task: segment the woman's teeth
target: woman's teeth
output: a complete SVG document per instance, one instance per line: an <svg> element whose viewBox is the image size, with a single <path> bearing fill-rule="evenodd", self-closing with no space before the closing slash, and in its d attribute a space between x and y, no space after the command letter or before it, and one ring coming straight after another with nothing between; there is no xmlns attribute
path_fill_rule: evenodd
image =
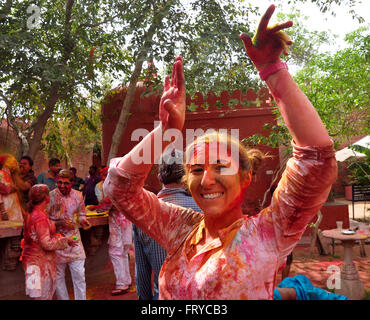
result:
<svg viewBox="0 0 370 320"><path fill-rule="evenodd" d="M224 194L222 193L214 193L210 194L203 194L202 197L206 199L212 199L220 197Z"/></svg>

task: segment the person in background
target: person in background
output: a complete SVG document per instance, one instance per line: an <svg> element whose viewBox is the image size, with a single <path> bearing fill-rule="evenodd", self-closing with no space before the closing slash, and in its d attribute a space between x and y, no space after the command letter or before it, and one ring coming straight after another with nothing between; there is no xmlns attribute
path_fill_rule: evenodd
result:
<svg viewBox="0 0 370 320"><path fill-rule="evenodd" d="M318 287L313 286L309 279L304 275L296 275L298 276L284 278L280 283L274 290L273 297L274 300L350 300L343 295L332 293Z"/></svg>
<svg viewBox="0 0 370 320"><path fill-rule="evenodd" d="M19 172L18 170L14 173L13 177L19 193L22 207L26 213L27 209L27 205L29 201L29 191L33 185L37 184L37 179L32 168L33 164L32 158L28 156L22 156L19 163Z"/></svg>
<svg viewBox="0 0 370 320"><path fill-rule="evenodd" d="M58 233L68 237L74 237L76 241L76 246L66 248L63 250L58 250L56 254L57 264L57 280L56 295L59 300L68 300L69 297L65 281L65 268L68 266L71 273L74 291L75 300L86 300L86 293L85 270L84 266L86 257L79 230L80 224L85 230L91 226L86 218L86 211L81 191L72 189L72 181L73 175L70 170L64 169L58 173L57 180L57 188L50 192L50 197L49 214L50 218L55 224Z"/></svg>
<svg viewBox="0 0 370 320"><path fill-rule="evenodd" d="M58 173L61 169L61 164L59 159L57 158L53 158L49 160L49 168L48 172L44 172L39 174L37 177L37 183L40 184L46 184L51 192L53 190L57 187L56 182Z"/></svg>
<svg viewBox="0 0 370 320"><path fill-rule="evenodd" d="M35 299L44 300L52 300L56 287L56 250L62 250L75 243L71 237L63 237L57 234L55 226L49 218L46 209L50 201L49 189L46 185L40 184L36 184L30 188L29 195L29 210L26 214L24 222L24 234L23 243L22 262L25 273L25 289L28 296Z"/></svg>
<svg viewBox="0 0 370 320"><path fill-rule="evenodd" d="M99 203L95 193L95 187L97 183L101 180L99 176L97 174L97 166L93 165L89 167L89 175L85 180L85 186L83 190L85 205L96 205Z"/></svg>
<svg viewBox="0 0 370 320"><path fill-rule="evenodd" d="M0 156L0 220L7 221L5 220L16 221L23 221L23 217L25 213L22 207L16 184L14 180L14 176L17 175L16 172L19 172L19 166L17 161L13 155L9 154L4 154Z"/></svg>
<svg viewBox="0 0 370 320"><path fill-rule="evenodd" d="M79 177L76 175L77 169L73 167L70 167L69 170L73 173L73 177L72 181L73 183L72 188L76 190L81 191L84 189L85 181L80 177Z"/></svg>
<svg viewBox="0 0 370 320"><path fill-rule="evenodd" d="M159 295L158 284L158 278L163 263L167 255L166 250L146 233L134 225L133 226L135 261L135 281L137 289L137 293L140 300L157 300ZM181 150L171 149L165 152L159 164L159 169L158 178L162 184L162 188L157 195L158 199L186 208L191 208L196 211L202 212L182 182L184 174L183 159L183 153ZM154 288L152 288L152 270L154 273Z"/></svg>
<svg viewBox="0 0 370 320"><path fill-rule="evenodd" d="M115 287L112 290L112 295L120 295L125 293L128 291L132 281L129 268L129 250L132 244L132 231L131 222L113 206L109 198L104 195L103 186L109 167L105 167L100 170L101 181L96 184L95 191L100 205L91 205L87 207L90 210L96 210L100 212L105 211L109 211L109 237L108 241L109 247L109 255L112 263L116 281Z"/></svg>

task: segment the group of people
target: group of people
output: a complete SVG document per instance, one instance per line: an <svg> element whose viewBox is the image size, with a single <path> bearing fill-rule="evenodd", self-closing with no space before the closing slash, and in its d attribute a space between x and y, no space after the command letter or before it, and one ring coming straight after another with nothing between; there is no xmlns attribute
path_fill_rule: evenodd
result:
<svg viewBox="0 0 370 320"><path fill-rule="evenodd" d="M90 209L109 211L109 251L117 281L112 294L121 294L126 292L131 283L128 265L128 251L131 241L131 222L133 226L135 257L135 278L139 299L208 299L282 299L301 296L277 287L276 278L278 271L301 237L306 227L324 203L335 179L337 170L333 143L315 109L289 74L287 65L280 60L281 53L287 54L291 40L283 30L293 25L291 21L270 26L268 24L275 8L272 4L266 11L253 38L240 34L246 52L273 96L292 137L293 154L272 197L271 204L253 217L242 214L242 200L257 168L264 158L264 154L257 150L249 150L232 136L217 132L198 137L182 151L169 148L170 142L162 141L162 150L154 147L155 139L167 130L182 131L185 120L185 82L181 57L177 58L173 66L172 79L166 78L159 108L160 125L147 135L125 157L112 159L108 168L102 168L100 178L85 181L84 194L72 188L73 177L70 170L60 170L60 163L51 163L49 172L41 176L37 184L30 189L29 196L30 207L25 218L23 262L25 267L27 295L50 299L56 284L56 296L61 299L68 298L64 280L65 265L70 266L76 299L84 299L86 290L83 263L85 257L78 226L88 227L85 205L90 205ZM154 194L143 187L152 166L161 157L158 176L164 187L159 194ZM151 164L136 162L146 149L153 151ZM155 274L154 288L151 287L152 270ZM239 151L237 157L229 151L235 149ZM298 279L297 283L304 283L305 279ZM50 193L45 184L54 190ZM172 161L178 157L182 161Z"/></svg>
<svg viewBox="0 0 370 320"><path fill-rule="evenodd" d="M76 168L62 169L60 159L52 158L49 162L49 170L40 174L36 177L33 170L33 160L28 156L21 157L19 162L10 154L2 154L0 158L0 196L1 220L18 221L23 221L23 238L21 242L22 252L21 258L25 272L25 282L26 294L33 298L40 299L51 299L55 292L58 299L69 299L65 281L65 268L69 267L72 278L75 298L81 300L86 299L86 287L84 266L86 257L80 234L79 227L86 229L90 226L86 216L86 210L85 205L98 203L95 194L95 186L100 180L97 174L97 169L94 165L90 167L89 176L84 180L76 176Z"/></svg>

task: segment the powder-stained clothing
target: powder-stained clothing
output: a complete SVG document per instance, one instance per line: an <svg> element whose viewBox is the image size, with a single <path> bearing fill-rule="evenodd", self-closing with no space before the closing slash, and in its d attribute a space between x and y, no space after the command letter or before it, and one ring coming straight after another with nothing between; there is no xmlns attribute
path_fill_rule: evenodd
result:
<svg viewBox="0 0 370 320"><path fill-rule="evenodd" d="M142 230L133 225L134 244L135 252L135 276L138 295L140 299L147 300L158 299L159 294L158 283L159 273L167 255L166 250ZM169 202L185 208L191 208L196 211L201 211L200 209L190 194L182 188L169 188L163 187L156 196L165 202ZM152 291L152 269L154 272L154 298Z"/></svg>
<svg viewBox="0 0 370 320"><path fill-rule="evenodd" d="M0 172L0 203L3 202L5 210L8 216L8 220L13 221L23 221L23 212L20 200L18 196L17 192L12 192L12 185L15 185L10 172L8 168L3 168Z"/></svg>
<svg viewBox="0 0 370 320"><path fill-rule="evenodd" d="M64 249L68 246L67 239L57 239L55 225L51 222L46 213L36 208L31 213L27 213L24 223L24 246L22 256L22 261L25 272L25 282L26 294L33 298L45 299L46 300L52 299L56 286L56 250Z"/></svg>
<svg viewBox="0 0 370 320"><path fill-rule="evenodd" d="M130 285L132 281L130 273L128 256L130 247L132 244L132 225L130 221L113 206L109 198L105 197L103 190L103 181L100 181L95 188L95 193L100 204L99 205L100 209L109 211L109 237L108 241L109 247L109 254L113 267L114 272L116 279L116 289L123 289Z"/></svg>
<svg viewBox="0 0 370 320"><path fill-rule="evenodd" d="M326 200L332 184L336 180L337 167L332 144L326 147L301 147L293 145L293 156L288 162L283 175L275 192L270 206L262 210L258 215L250 217L244 216L226 228L219 231L219 237L210 242L200 245L204 235L204 216L200 213L161 201L154 194L143 189L147 167L134 167L136 172L129 172L130 163L123 157L123 165L126 169L117 168L118 159L111 161L111 167L104 185L104 190L118 208L138 226L163 246L167 250L168 255L162 267L159 283L160 291L160 299L214 300L219 299L273 299L273 291L276 285L277 270L300 239L307 225L317 213ZM195 252L196 245L201 248Z"/></svg>
<svg viewBox="0 0 370 320"><path fill-rule="evenodd" d="M86 211L83 199L82 192L72 189L71 190L68 196L64 196L57 188L50 192L49 216L51 220L57 224L57 220L72 220L75 224L75 229L71 230L61 226L57 226L57 232L67 237L76 236L79 242L74 246L70 246L63 250L59 250L57 253L57 263L68 263L77 260L84 260L86 257L79 230L78 225L81 219L86 219Z"/></svg>

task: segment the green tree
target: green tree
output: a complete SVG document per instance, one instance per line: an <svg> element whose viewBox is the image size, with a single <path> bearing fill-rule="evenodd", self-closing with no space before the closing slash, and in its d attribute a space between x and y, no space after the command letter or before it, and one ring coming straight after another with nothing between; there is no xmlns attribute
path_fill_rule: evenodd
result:
<svg viewBox="0 0 370 320"><path fill-rule="evenodd" d="M121 6L112 0L92 1L58 0L20 1L2 0L0 7L0 98L5 103L4 108L7 120L20 138L20 154L29 154L32 158L40 148L42 136L48 121L56 110L60 113L77 114L88 104L85 97L91 94L101 95L101 85L97 72L128 72L130 56L122 47L125 43L126 27L116 23L119 17L124 13Z"/></svg>
<svg viewBox="0 0 370 320"><path fill-rule="evenodd" d="M346 35L346 40L350 46L333 54L325 53L313 55L306 63L304 68L294 77L297 83L315 107L334 141L338 145L349 142L351 137L369 133L369 85L369 63L370 37L368 33L369 28L364 26ZM272 132L268 136L256 135L244 140L251 145L260 143L272 146L283 145L289 145L290 136L277 109L276 114L279 125L274 127L266 126L264 127Z"/></svg>
<svg viewBox="0 0 370 320"><path fill-rule="evenodd" d="M334 54L330 53L325 53L313 55L305 63L305 67L294 77L297 83L317 110L336 146L349 142L351 137L369 133L369 56L369 28L365 26L353 32L347 34L345 38L350 47L338 51ZM291 152L291 137L277 108L275 111L278 125L265 125L266 134L258 134L245 138L244 142L250 146L262 144L274 147L284 146L286 151L286 157L283 157L281 167L276 173L276 179L280 169L285 166L285 161ZM353 168L359 168L356 164Z"/></svg>
<svg viewBox="0 0 370 320"><path fill-rule="evenodd" d="M137 83L141 73L144 60L155 60L165 63L170 69L176 55L184 56L188 92L192 92L203 83L207 83L214 88L215 79L221 79L222 70L229 68L224 61L229 61L233 53L242 51L242 44L238 37L240 30L240 21L245 21L246 14L254 10L252 7L241 7L235 5L235 1L225 0L220 3L214 0L205 1L199 0L184 2L177 0L168 0L164 1L135 1L135 4L130 4L131 15L127 15L122 19L134 30L128 50L133 53L133 71L130 77L125 98L117 125L113 134L111 147L109 152L108 161L117 155L119 145L126 126ZM199 89L207 89L207 86Z"/></svg>
<svg viewBox="0 0 370 320"><path fill-rule="evenodd" d="M350 46L333 54L326 53L314 56L304 69L299 72L295 78L299 85L316 108L321 118L325 124L330 134L337 144L348 142L352 136L369 133L369 82L369 62L370 38L368 26L364 26L353 32L346 35L346 40Z"/></svg>

